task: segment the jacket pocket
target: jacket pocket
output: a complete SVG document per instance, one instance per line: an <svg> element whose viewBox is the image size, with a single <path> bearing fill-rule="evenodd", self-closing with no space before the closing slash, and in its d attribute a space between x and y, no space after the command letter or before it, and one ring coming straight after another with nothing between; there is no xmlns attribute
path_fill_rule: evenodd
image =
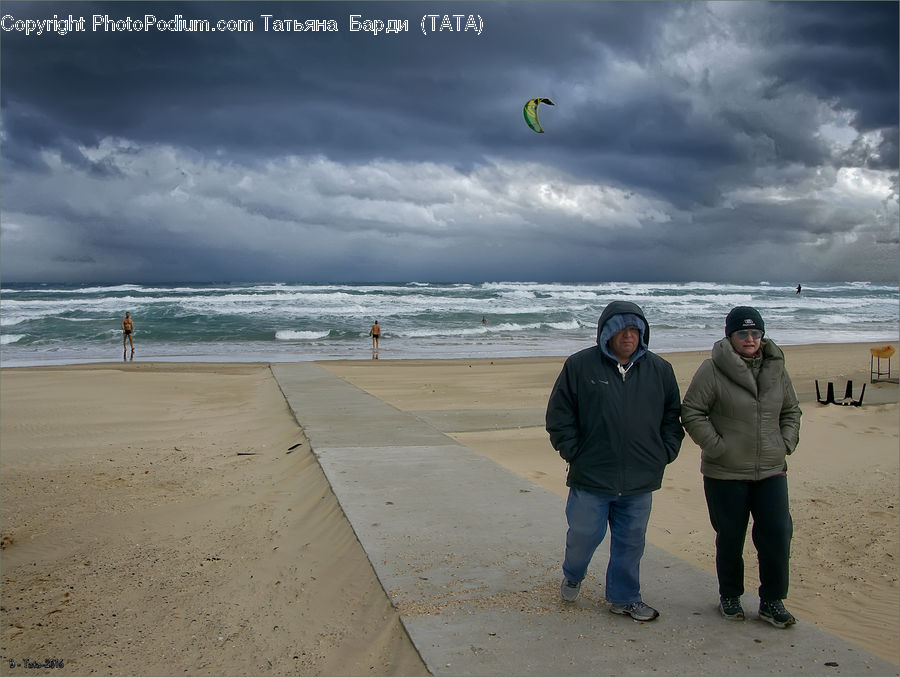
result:
<svg viewBox="0 0 900 677"><path fill-rule="evenodd" d="M560 449L559 453L562 459L569 463L573 462L579 455L581 451L582 445L577 443L566 449Z"/></svg>

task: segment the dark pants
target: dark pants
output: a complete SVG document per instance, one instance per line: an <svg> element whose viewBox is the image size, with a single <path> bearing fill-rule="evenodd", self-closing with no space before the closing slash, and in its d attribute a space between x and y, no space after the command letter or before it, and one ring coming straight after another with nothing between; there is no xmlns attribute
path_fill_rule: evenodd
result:
<svg viewBox="0 0 900 677"><path fill-rule="evenodd" d="M785 474L758 481L722 480L704 477L704 489L711 523L716 533L716 565L720 597L738 597L744 593L744 573L743 550L749 516L753 515L752 539L758 554L760 585L758 593L761 601L781 600L787 597L789 578L789 564L792 521L789 511L787 481Z"/></svg>

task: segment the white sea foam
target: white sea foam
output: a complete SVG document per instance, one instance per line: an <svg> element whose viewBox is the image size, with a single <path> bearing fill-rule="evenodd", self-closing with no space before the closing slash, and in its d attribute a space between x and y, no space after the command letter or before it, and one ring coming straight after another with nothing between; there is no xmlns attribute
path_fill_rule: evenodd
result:
<svg viewBox="0 0 900 677"><path fill-rule="evenodd" d="M572 321L563 322L547 323L547 326L553 329L562 330L575 330L580 329L583 325L576 320L570 320Z"/></svg>
<svg viewBox="0 0 900 677"><path fill-rule="evenodd" d="M275 333L276 340L282 340L286 341L295 340L313 340L324 339L328 337L330 332L310 331L280 330Z"/></svg>
<svg viewBox="0 0 900 677"><path fill-rule="evenodd" d="M855 323L852 319L845 316L834 314L823 314L817 316L817 321L822 324L829 325L850 325Z"/></svg>

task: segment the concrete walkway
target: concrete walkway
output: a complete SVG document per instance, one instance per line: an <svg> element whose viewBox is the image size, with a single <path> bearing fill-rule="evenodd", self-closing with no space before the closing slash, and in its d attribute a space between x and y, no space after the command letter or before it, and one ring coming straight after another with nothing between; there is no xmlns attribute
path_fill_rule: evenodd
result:
<svg viewBox="0 0 900 677"><path fill-rule="evenodd" d="M609 613L602 584L609 549L598 549L578 602L568 605L559 599L560 568L566 530L563 499L453 441L428 422L389 405L309 362L270 366L378 576L429 670L436 675L898 675L898 668L801 620L794 627L780 631L760 621L725 622L716 610L715 577L648 543L642 566L643 599L661 611L660 619L647 624ZM758 600L748 593L743 602L753 619Z"/></svg>

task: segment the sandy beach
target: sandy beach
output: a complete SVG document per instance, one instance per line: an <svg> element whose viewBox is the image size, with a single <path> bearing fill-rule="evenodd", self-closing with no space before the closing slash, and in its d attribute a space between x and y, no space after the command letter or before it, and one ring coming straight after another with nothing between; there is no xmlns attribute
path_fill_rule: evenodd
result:
<svg viewBox="0 0 900 677"><path fill-rule="evenodd" d="M0 374L0 497L2 501L2 625L0 654L6 674L364 674L409 675L428 673L385 594L266 365L135 363L3 370ZM804 411L800 445L788 465L795 528L789 608L803 619L898 664L898 387L892 383L869 384L863 408L816 405L814 381L833 381L839 392L853 378L856 395L869 376L868 344L787 347L784 352ZM342 361L319 363L326 369L398 408L424 417L479 410L485 425L452 433L453 438L514 472L564 497L565 465L550 447L541 423L546 399L564 358ZM714 545L702 494L698 450L687 438L678 459L668 468L662 490L656 493L649 536L653 543L711 572ZM669 354L683 392L706 352ZM6 670L9 660L63 660L63 667ZM747 549L747 589L756 590L755 556Z"/></svg>
<svg viewBox="0 0 900 677"><path fill-rule="evenodd" d="M266 365L134 364L2 371L0 378L0 462L2 466L2 665L4 674L205 675L416 675L427 674ZM63 668L25 668L24 660L42 661L63 660ZM9 670L9 659L21 665Z"/></svg>

